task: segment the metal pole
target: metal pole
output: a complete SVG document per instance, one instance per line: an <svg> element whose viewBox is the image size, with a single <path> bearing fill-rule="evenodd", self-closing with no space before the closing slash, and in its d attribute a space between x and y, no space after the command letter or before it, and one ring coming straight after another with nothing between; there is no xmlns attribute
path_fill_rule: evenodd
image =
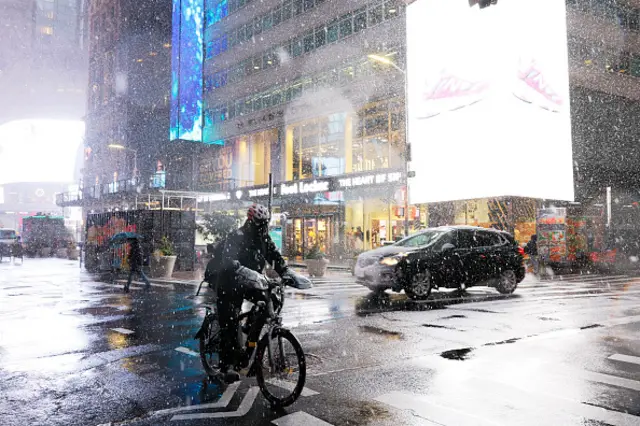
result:
<svg viewBox="0 0 640 426"><path fill-rule="evenodd" d="M606 199L607 219L607 227L609 228L611 224L611 187L607 187L606 190Z"/></svg>
<svg viewBox="0 0 640 426"><path fill-rule="evenodd" d="M273 182L272 173L269 173L268 180L268 209L270 216L272 212L273 191Z"/></svg>
<svg viewBox="0 0 640 426"><path fill-rule="evenodd" d="M409 140L409 115L408 92L408 82L407 71L402 71L399 67L395 66L404 74L404 106L405 111L404 115L405 121L405 201L404 209L405 211L405 224L404 222L405 237L409 235L409 188L410 158L411 156ZM406 55L405 57L405 67L406 65Z"/></svg>

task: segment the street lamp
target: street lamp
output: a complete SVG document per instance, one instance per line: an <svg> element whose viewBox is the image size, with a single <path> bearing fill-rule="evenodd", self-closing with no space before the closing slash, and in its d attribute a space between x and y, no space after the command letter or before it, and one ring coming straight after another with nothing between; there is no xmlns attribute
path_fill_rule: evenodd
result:
<svg viewBox="0 0 640 426"><path fill-rule="evenodd" d="M133 176L137 181L137 171L138 173L137 164L137 150L130 148L124 146L119 144L109 144L108 147L109 148L113 149L122 150L132 151L134 155L134 171Z"/></svg>
<svg viewBox="0 0 640 426"><path fill-rule="evenodd" d="M404 229L405 237L409 235L409 179L410 169L409 165L410 155L410 146L408 136L408 92L407 73L388 57L374 54L367 55L369 59L392 67L404 75L405 106L405 115L404 113L405 121L405 186L404 207Z"/></svg>

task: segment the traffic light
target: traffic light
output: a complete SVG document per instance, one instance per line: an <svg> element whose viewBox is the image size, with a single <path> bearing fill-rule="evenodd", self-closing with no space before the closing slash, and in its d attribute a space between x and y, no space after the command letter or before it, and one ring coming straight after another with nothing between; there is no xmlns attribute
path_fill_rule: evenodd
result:
<svg viewBox="0 0 640 426"><path fill-rule="evenodd" d="M498 0L469 0L469 6L472 7L478 4L480 9L487 7L491 5L496 5Z"/></svg>

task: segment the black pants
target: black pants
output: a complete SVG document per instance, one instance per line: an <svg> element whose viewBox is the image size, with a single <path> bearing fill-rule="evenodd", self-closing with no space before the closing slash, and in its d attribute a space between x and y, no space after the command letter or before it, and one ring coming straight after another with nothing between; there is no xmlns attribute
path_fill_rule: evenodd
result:
<svg viewBox="0 0 640 426"><path fill-rule="evenodd" d="M238 319L244 298L244 291L235 284L235 279L220 279L218 283L218 293L217 306L219 323L221 330L221 335L220 360L222 368L226 369L233 368L238 365L240 350L238 339Z"/></svg>
<svg viewBox="0 0 640 426"><path fill-rule="evenodd" d="M241 312L243 302L245 299L253 303L260 301L266 301L267 297L264 291L253 289L246 289L235 283L235 277L222 277L218 281L217 302L217 306L221 337L220 358L221 368L226 369L233 368L239 365L240 357L242 350L238 341L239 316Z"/></svg>

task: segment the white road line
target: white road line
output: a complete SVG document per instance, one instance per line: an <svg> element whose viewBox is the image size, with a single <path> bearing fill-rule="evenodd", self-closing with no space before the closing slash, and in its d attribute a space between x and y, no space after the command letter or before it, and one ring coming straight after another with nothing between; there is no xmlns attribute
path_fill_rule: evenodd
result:
<svg viewBox="0 0 640 426"><path fill-rule="evenodd" d="M640 382L633 380L602 373L593 372L587 371L582 372L576 372L576 376L592 382L601 383L637 391L640 392Z"/></svg>
<svg viewBox="0 0 640 426"><path fill-rule="evenodd" d="M289 391L293 391L296 385L292 382L276 379L271 379L266 382ZM304 387L301 393L301 396L305 397L317 395L320 393Z"/></svg>
<svg viewBox="0 0 640 426"><path fill-rule="evenodd" d="M375 398L375 400L401 410L410 410L417 416L423 419L442 425L473 426L495 426L501 424L474 415L452 407L447 407L436 404L433 399L426 395L422 395L395 391Z"/></svg>
<svg viewBox="0 0 640 426"><path fill-rule="evenodd" d="M130 335L130 334L134 334L134 331L128 329L122 328L111 328L111 330L121 334Z"/></svg>
<svg viewBox="0 0 640 426"><path fill-rule="evenodd" d="M192 350L188 348L184 347L176 347L175 350L182 353L195 357L199 357L200 355L199 353Z"/></svg>
<svg viewBox="0 0 640 426"><path fill-rule="evenodd" d="M207 409L213 409L226 408L229 404L231 400L241 383L240 381L230 384L224 392L222 396L217 402L213 403L209 403L193 405L189 406L177 407L153 412L152 416L164 415L171 414L179 412L188 411L202 410Z"/></svg>
<svg viewBox="0 0 640 426"><path fill-rule="evenodd" d="M640 365L640 357L626 355L620 354L614 354L607 358L611 360Z"/></svg>
<svg viewBox="0 0 640 426"><path fill-rule="evenodd" d="M167 288L173 288L173 285L169 284L164 284L154 283L152 282L150 283L152 287ZM137 281L132 281L131 285L139 286L143 287L147 285L143 282ZM116 280L117 283L122 284L126 284L127 280Z"/></svg>
<svg viewBox="0 0 640 426"><path fill-rule="evenodd" d="M273 424L277 426L334 426L303 411L299 411L277 419L271 422Z"/></svg>
<svg viewBox="0 0 640 426"><path fill-rule="evenodd" d="M246 394L239 407L236 411L205 413L199 413L176 415L171 418L171 421L188 420L198 420L216 418L220 418L241 417L247 414L251 408L256 398L259 391L259 387L251 387Z"/></svg>

